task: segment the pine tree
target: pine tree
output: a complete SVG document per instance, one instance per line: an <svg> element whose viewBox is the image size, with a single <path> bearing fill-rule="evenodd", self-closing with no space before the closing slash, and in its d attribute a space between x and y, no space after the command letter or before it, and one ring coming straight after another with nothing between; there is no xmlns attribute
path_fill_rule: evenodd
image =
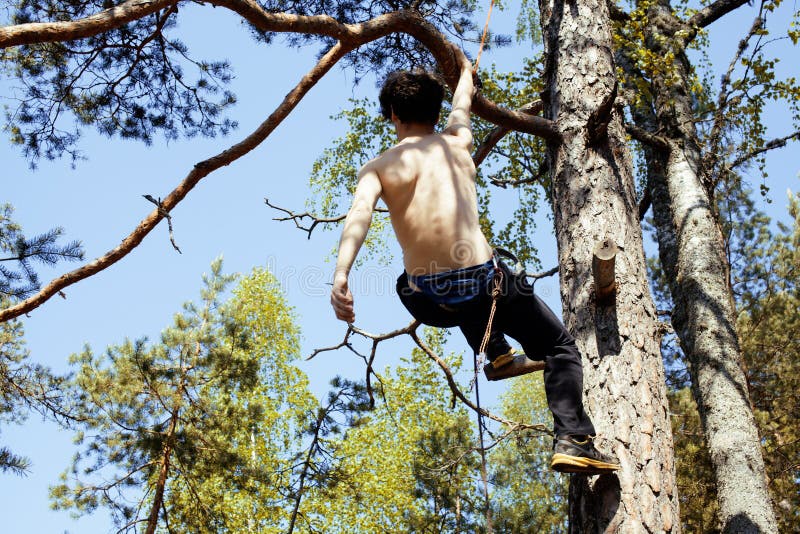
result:
<svg viewBox="0 0 800 534"><path fill-rule="evenodd" d="M286 349L288 354L297 347L296 332L273 277L257 271L249 280L268 283L263 290L272 297L272 307L243 309L235 299L223 304L221 294L234 277L221 274L222 261L217 259L205 279L200 304L187 303L157 344L143 339L109 347L104 354L95 355L90 347L70 358L77 369L72 381L80 430L75 439L81 449L69 470L62 475L62 483L50 491L57 509L73 509L78 513L90 513L99 507L108 508L119 530L154 532L159 526L184 525L188 530L201 531L225 529L237 508L221 506L232 496L260 488L250 479L265 480L254 475L259 466L251 463L251 432L257 428L259 436L270 434L271 429L262 427L271 414L267 395L257 395L263 376L262 369L272 366L264 359Z"/></svg>

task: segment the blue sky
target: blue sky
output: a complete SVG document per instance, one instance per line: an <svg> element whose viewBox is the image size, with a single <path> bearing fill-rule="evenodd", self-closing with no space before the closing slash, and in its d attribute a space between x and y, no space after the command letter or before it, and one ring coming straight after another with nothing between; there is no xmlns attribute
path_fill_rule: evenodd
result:
<svg viewBox="0 0 800 534"><path fill-rule="evenodd" d="M88 343L98 351L127 337L148 336L155 340L184 301L197 298L201 277L216 256L224 255L226 272L246 272L255 266L267 266L277 275L297 313L303 333L303 353L340 342L346 328L333 317L327 298L333 265L324 261L337 240L337 232L316 230L310 241L291 224L271 221L278 214L264 205L264 197L289 209L302 210L308 193L307 182L313 161L346 127L329 119L351 97L375 97L374 80L368 78L354 88L351 75L336 69L323 79L267 141L242 159L204 179L172 213L176 240L184 254L172 250L165 223L156 228L133 253L103 272L66 289L66 299L54 298L23 319L32 359L65 372L67 357ZM71 169L67 161L43 162L32 172L17 150L5 141L0 142L3 199L16 207L15 217L29 236L62 225L67 239L81 239L88 261L115 247L153 207L142 195L165 196L195 164L245 136L273 110L283 97L314 63L316 51L254 46L246 28L225 10L189 5L181 10L181 32L196 56L211 59L230 58L237 75L232 88L240 100L232 114L241 126L226 139L194 139L166 144L158 138L151 147L85 133L81 146L90 158ZM25 425L0 428L0 441L33 461L31 472L26 479L4 474L0 491L2 530L9 533L106 532L112 529L104 513L74 522L67 513L49 511L47 488L68 465L74 452L70 434L33 416ZM395 264L389 267L369 266L369 288L363 271L355 274L352 283L359 326L375 333L406 325L410 318L392 292L394 280L401 267L395 246ZM772 155L769 167L773 204L760 203L773 217L785 220L785 189L798 189L797 143ZM314 390L322 395L329 380L338 373L355 379L363 376L363 363L347 352L324 353L312 361L297 363L309 374ZM499 71L515 69L527 50L507 49L485 53L481 65L497 62ZM554 239L548 230L550 222L541 214L537 242L545 269L555 265ZM399 340L381 344L378 367L391 363L409 350L409 342ZM538 282L537 290L557 312L561 311L556 278ZM752 22L752 13L713 30L737 35ZM726 66L737 42L714 46L714 61ZM785 115L774 109L770 121L776 136L790 131ZM498 194L497 213L510 213L514 192ZM493 12L492 28L509 27L510 15ZM482 398L495 398L504 386L482 384ZM64 264L60 269L41 272L43 282L76 265ZM453 336L453 351L467 348L459 336ZM8 95L8 85L0 80L0 96Z"/></svg>

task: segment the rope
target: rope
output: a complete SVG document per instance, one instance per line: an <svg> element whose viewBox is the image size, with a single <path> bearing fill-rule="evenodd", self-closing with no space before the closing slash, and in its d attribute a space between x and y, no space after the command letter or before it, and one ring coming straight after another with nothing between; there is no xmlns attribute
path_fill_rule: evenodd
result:
<svg viewBox="0 0 800 534"><path fill-rule="evenodd" d="M493 534L491 504L489 490L488 474L485 443L484 436L484 431L485 425L480 403L479 389L476 382L475 388L476 404L478 408L477 417L479 436L479 444L481 460L481 477L483 485L484 495L486 524L487 534ZM478 367L477 356L474 354L474 363L477 374Z"/></svg>
<svg viewBox="0 0 800 534"><path fill-rule="evenodd" d="M479 349L479 354L474 354L474 374L473 382L475 389L476 405L478 408L477 416L481 459L481 476L483 484L485 503L486 526L488 534L492 534L493 530L490 498L489 494L488 475L484 434L485 425L483 415L479 408L481 408L478 384L477 378L479 370L483 365L486 356L485 352L490 336L497 305L497 301L502 289L503 271L496 267L493 279L492 298L492 302L486 330Z"/></svg>
<svg viewBox="0 0 800 534"><path fill-rule="evenodd" d="M492 11L494 4L494 0L491 0L486 20L481 39L477 56L475 62L474 67L474 71L477 72L479 63L484 46L486 37L488 32L489 23Z"/></svg>
<svg viewBox="0 0 800 534"><path fill-rule="evenodd" d="M497 269L494 274L493 281L492 298L492 302L486 330L480 346L479 353L485 355L486 348L491 335L491 330L497 306L497 300L501 292L501 287L503 275L503 271Z"/></svg>

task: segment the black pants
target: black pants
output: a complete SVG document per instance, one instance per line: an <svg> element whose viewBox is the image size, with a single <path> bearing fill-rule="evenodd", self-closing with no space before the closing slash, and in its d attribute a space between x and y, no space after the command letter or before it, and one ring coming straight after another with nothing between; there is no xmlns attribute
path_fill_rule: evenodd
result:
<svg viewBox="0 0 800 534"><path fill-rule="evenodd" d="M534 292L525 275L513 275L504 263L500 262L503 275L502 291L498 301L492 332L486 353L490 360L510 349L504 334L518 340L529 359L545 361L544 382L548 405L554 419L554 431L557 436L568 434L594 434L595 430L582 405L582 362L575 341L558 318ZM478 352L487 325L491 302L490 286L477 297L465 303L445 306L435 303L428 296L409 287L407 274L403 273L397 280L397 291L401 301L414 318L427 325L438 327L459 327L473 351Z"/></svg>

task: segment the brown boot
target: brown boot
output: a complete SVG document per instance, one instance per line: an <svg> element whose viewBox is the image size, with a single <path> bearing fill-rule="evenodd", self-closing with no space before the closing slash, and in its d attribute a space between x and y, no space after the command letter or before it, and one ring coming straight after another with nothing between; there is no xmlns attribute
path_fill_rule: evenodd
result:
<svg viewBox="0 0 800 534"><path fill-rule="evenodd" d="M518 376L532 372L543 370L545 366L545 362L532 360L522 353L517 353L513 348L507 353L499 356L484 366L484 374L489 381L494 381Z"/></svg>

